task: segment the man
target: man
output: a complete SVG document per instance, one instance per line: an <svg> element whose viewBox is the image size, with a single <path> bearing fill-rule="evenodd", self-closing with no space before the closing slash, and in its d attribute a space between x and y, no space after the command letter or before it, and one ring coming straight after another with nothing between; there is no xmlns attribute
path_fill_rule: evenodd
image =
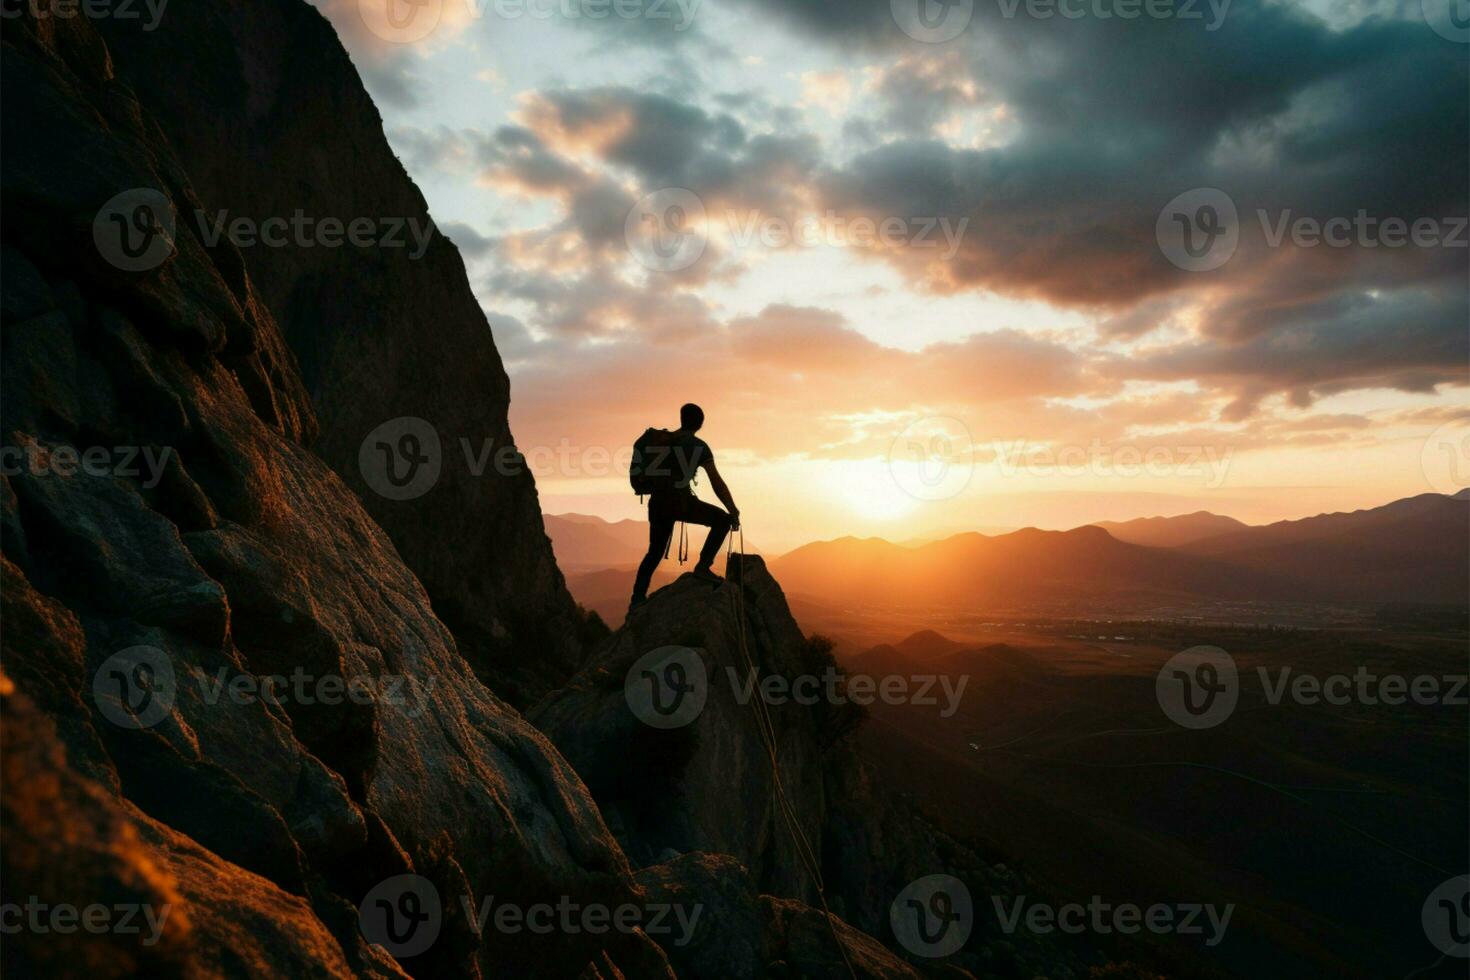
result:
<svg viewBox="0 0 1470 980"><path fill-rule="evenodd" d="M739 512L728 488L718 472L710 446L695 435L705 422L703 410L695 404L684 404L680 410L680 428L670 435L668 450L663 456L673 468L675 477L670 488L654 490L649 497L649 549L638 568L629 613L644 602L652 575L668 548L675 524L680 521L710 527L693 574L712 582L722 581L711 567L728 531L739 529ZM729 512L696 498L690 485L701 468L706 472L711 488Z"/></svg>

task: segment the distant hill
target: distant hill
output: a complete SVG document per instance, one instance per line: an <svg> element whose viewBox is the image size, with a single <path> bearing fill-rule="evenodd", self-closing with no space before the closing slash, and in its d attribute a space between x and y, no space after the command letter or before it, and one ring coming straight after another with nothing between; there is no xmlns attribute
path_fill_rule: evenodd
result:
<svg viewBox="0 0 1470 980"><path fill-rule="evenodd" d="M770 563L786 591L828 601L884 607L962 605L976 608L1098 602L1187 602L1191 600L1358 601L1465 604L1470 593L1470 498L1425 494L1373 509L1255 527L1230 522L1235 530L1168 549L1123 541L1096 524L1060 532L1030 528L1004 535L962 534L913 548L874 538L846 538L806 545ZM1190 522L1197 528L1231 519L1206 515Z"/></svg>
<svg viewBox="0 0 1470 980"><path fill-rule="evenodd" d="M566 574L566 584L574 599L585 608L598 613L609 626L615 629L623 622L630 599L635 572L634 568L608 568L595 571ZM681 567L675 562L663 562L653 576L650 592L655 591L675 580L682 573L693 567L689 565Z"/></svg>
<svg viewBox="0 0 1470 980"><path fill-rule="evenodd" d="M1093 526L1101 527L1120 541L1153 547L1176 547L1217 536L1248 529L1249 525L1232 518L1203 511L1172 517L1150 517L1121 522L1094 522Z"/></svg>
<svg viewBox="0 0 1470 980"><path fill-rule="evenodd" d="M1184 599L1193 596L1248 597L1260 590L1229 565L1208 559L1121 542L1099 527L1088 526L1068 531L1046 531L1030 528L994 538L972 532L910 549L879 539L846 538L804 546L772 562L773 572L789 592L882 606L956 604L977 606L1012 605L1123 596Z"/></svg>
<svg viewBox="0 0 1470 980"><path fill-rule="evenodd" d="M1463 491L1453 497L1437 494L1423 494L1375 508L1274 523L1204 540L1184 547L1183 551L1213 560L1224 561L1244 570L1272 570L1298 581L1305 597L1465 604L1470 591L1470 493Z"/></svg>
<svg viewBox="0 0 1470 980"><path fill-rule="evenodd" d="M610 522L587 514L544 515L543 522L558 564L564 574L599 569L633 567L639 563L648 546L648 526L646 522L629 520Z"/></svg>

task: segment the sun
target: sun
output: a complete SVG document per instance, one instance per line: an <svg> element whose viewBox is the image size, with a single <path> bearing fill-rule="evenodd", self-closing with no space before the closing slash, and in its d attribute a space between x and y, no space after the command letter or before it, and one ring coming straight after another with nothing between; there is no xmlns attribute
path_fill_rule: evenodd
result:
<svg viewBox="0 0 1470 980"><path fill-rule="evenodd" d="M892 521L907 516L915 510L919 501L902 487L883 459L836 462L831 468L829 489L839 502L855 515L873 521Z"/></svg>

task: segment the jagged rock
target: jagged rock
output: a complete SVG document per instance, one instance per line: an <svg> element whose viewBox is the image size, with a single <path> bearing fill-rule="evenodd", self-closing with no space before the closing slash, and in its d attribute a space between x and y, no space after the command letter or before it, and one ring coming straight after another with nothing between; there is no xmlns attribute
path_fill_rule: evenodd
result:
<svg viewBox="0 0 1470 980"><path fill-rule="evenodd" d="M697 853L642 870L637 876L651 901L700 909L699 922L692 935L664 944L680 976L689 980L753 980L767 976L845 979L849 977L836 943L840 941L857 977L875 980L917 980L922 975L878 942L834 917L830 929L821 911L801 903L759 894L744 867L728 855Z"/></svg>
<svg viewBox="0 0 1470 980"><path fill-rule="evenodd" d="M223 210L232 218L390 219L403 222L403 248L322 247L290 240L282 247L233 248L226 239L217 250L242 267L295 354L321 428L314 449L357 494L427 590L438 616L451 628L463 653L503 698L521 706L566 678L580 661L582 616L567 591L542 526L534 480L521 463L506 473L491 465L477 476L469 460L492 460L515 447L508 423L509 384L484 313L472 293L456 246L436 232L423 256L416 256L408 222L431 229L427 206L383 136L381 119L327 20L301 0L221 0L173 8L151 33L118 19L103 23L116 76L130 86L173 146L211 221ZM386 500L364 479L358 457L365 438L383 422L405 416L424 419L438 431L442 468L432 488L416 499ZM323 131L331 131L342 152L322 152Z"/></svg>
<svg viewBox="0 0 1470 980"><path fill-rule="evenodd" d="M0 858L7 899L24 906L36 901L42 928L27 926L6 937L4 955L7 974L22 976L85 976L93 978L304 975L347 978L354 975L336 942L303 899L222 860L72 769L47 717L40 713L5 675L0 675L0 754L4 788L0 801L6 843ZM65 933L53 928L53 911L67 905L80 910L102 906L112 927L102 931L80 928L74 918ZM379 955L357 975L403 977L392 961Z"/></svg>
<svg viewBox="0 0 1470 980"><path fill-rule="evenodd" d="M748 675L741 655L736 611L739 594L733 581L714 588L688 574L654 595L568 684L532 708L531 716L587 781L635 865L653 864L664 850L726 852L757 872L758 887L775 894L814 899L813 881L801 867L793 839L776 811L771 771L750 705L738 702ZM807 837L819 854L828 809L823 768L842 759L829 757L829 734L840 728L842 709L791 704L771 708L784 781ZM624 695L624 678L637 660L654 649L671 645L695 648L703 660L709 698L697 719L687 726L662 730L645 725L629 708ZM781 591L758 557L732 561L732 576L743 574L748 649L761 674L795 675L824 669L791 616Z"/></svg>

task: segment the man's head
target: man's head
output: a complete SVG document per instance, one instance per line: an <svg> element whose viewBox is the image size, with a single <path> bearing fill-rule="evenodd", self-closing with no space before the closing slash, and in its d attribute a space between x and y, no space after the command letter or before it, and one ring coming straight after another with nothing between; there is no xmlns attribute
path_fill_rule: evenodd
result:
<svg viewBox="0 0 1470 980"><path fill-rule="evenodd" d="M681 406L680 413L681 428L690 432L696 432L702 427L704 420L704 413L698 405L691 403Z"/></svg>

